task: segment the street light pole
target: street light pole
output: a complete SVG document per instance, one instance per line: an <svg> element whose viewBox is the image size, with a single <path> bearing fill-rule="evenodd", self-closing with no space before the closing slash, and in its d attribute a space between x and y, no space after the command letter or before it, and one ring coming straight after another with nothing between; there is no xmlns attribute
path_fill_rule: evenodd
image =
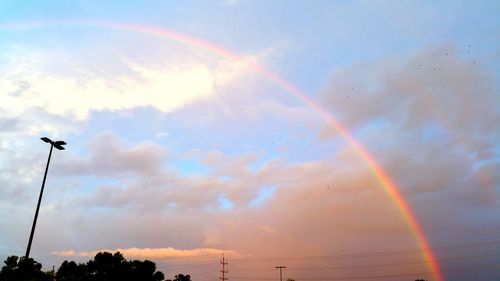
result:
<svg viewBox="0 0 500 281"><path fill-rule="evenodd" d="M286 268L286 266L276 266L277 270L278 268L280 272L280 281L282 281L282 269Z"/></svg>
<svg viewBox="0 0 500 281"><path fill-rule="evenodd" d="M47 175L51 157L53 147L55 147L59 150L63 150L66 149L62 146L67 144L63 141L55 141L55 142L46 137L42 137L44 138L40 138L45 142L51 144L50 150L48 158L44 175L43 179L40 193L34 218L32 226L29 240L25 256L27 260L29 257L31 247L34 234L38 215L44 189L44 187Z"/></svg>

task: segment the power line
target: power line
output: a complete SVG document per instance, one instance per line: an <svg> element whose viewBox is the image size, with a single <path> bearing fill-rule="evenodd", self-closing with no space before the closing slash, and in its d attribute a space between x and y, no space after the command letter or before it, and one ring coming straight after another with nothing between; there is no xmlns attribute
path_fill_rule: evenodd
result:
<svg viewBox="0 0 500 281"><path fill-rule="evenodd" d="M360 265L346 266L324 267L289 267L289 270L294 271L299 270L329 270L346 269L367 268L390 267L402 265L423 264L427 263L427 261L416 261L414 262L409 262L391 263L371 265ZM472 256L458 257L443 259L436 259L435 262L443 262L459 260L479 258L494 257L500 256L500 254L491 254L489 255L480 255ZM234 268L233 271L270 271L273 269L267 268L258 268L244 269Z"/></svg>
<svg viewBox="0 0 500 281"><path fill-rule="evenodd" d="M439 246L422 249L417 249L390 251L371 252L335 255L311 256L297 256L274 258L263 258L259 259L255 258L236 258L236 263L245 262L258 261L281 260L285 259L299 261L309 261L335 259L346 259L372 257L405 255L409 254L420 253L425 250L444 251L459 249L478 247L487 247L499 245L500 240L494 240L490 241L482 241L450 245ZM372 268L394 266L399 266L415 264L423 264L428 263L425 261L417 261L413 262L407 262L391 263L371 265L360 265L328 267L308 267L288 268L293 271L308 270L327 270L365 268ZM205 268L211 266L215 266L212 259L206 259L196 263L177 264L165 266L165 270L170 271L182 269ZM492 255L481 255L456 257L444 259L437 259L436 262L442 262L466 259L481 258L498 256L498 254L494 254ZM270 270L270 268L236 269L233 271L259 271ZM158 263L163 264L168 263L168 261L161 261Z"/></svg>
<svg viewBox="0 0 500 281"><path fill-rule="evenodd" d="M305 259L324 258L352 258L363 255L367 256L390 255L398 255L418 253L429 250L435 251L442 250L450 250L473 247L483 247L498 244L500 245L500 240L493 240L489 241L479 241L467 243L438 246L426 248L422 248L392 251L370 252L363 252L350 254L336 255L310 256L288 256L264 258L235 257L233 261L237 262L254 261L261 261L265 259L272 259L276 260L283 259ZM198 259L200 262L190 263L186 263L170 265L167 267L172 268L177 268L202 265L213 265L214 259L204 258L206 259ZM156 261L157 264L166 264L170 261L164 260ZM170 258L169 260L175 261L176 260L187 260L183 257L181 258Z"/></svg>
<svg viewBox="0 0 500 281"><path fill-rule="evenodd" d="M375 252L359 253L339 255L321 256L309 256L295 257L267 258L258 259L242 258L236 259L237 263L254 261L277 260L285 259L306 260L314 261L315 260L328 259L359 258L392 255L401 255L423 251L425 249L413 249L409 250L390 251L380 252ZM485 247L494 246L500 243L500 240L494 240L490 241L483 241L450 245L433 247L428 249L440 250L460 249L474 247ZM176 264L163 266L164 270L170 271L182 269L189 269L203 267L215 266L212 259L206 259L199 262L193 263ZM425 263L425 261L417 261L415 262L393 263L374 265L343 266L342 268L364 268L403 265ZM475 256L456 257L445 259L436 259L437 262L451 261L455 260L488 257L497 255L479 255ZM165 264L170 262L164 260L162 261L158 261L158 264ZM252 270L269 270L269 268L255 268ZM321 270L326 270L329 268L315 268ZM331 269L341 269L338 267L331 267ZM299 268L289 268L296 270L303 270ZM240 270L234 269L240 271L245 271L246 269ZM316 269L314 268L306 268L309 269Z"/></svg>
<svg viewBox="0 0 500 281"><path fill-rule="evenodd" d="M265 258L235 258L235 262L257 261L270 260L311 260L318 259L316 260L329 259L357 258L379 257L384 256L400 255L413 254L417 254L422 252L431 250L434 251L443 251L459 249L475 247L482 247L494 245L500 243L500 239L495 241L491 241L477 242L472 243L441 246L425 248L404 250L388 251L373 252L355 253L350 254L328 255L304 256L273 257Z"/></svg>
<svg viewBox="0 0 500 281"><path fill-rule="evenodd" d="M301 280L309 281L336 280L352 280L373 279L392 278L403 277L427 275L432 275L438 273L434 271L428 272L420 272L399 274L383 275L377 275L355 276L336 277L332 277L324 278L326 277L316 278L301 278ZM448 270L438 271L441 273L464 272L479 271L490 269L500 269L500 265L496 265L494 266L469 268L465 268L453 270ZM251 280L275 280L271 278L246 277L237 276L231 278L238 280L238 279Z"/></svg>
<svg viewBox="0 0 500 281"><path fill-rule="evenodd" d="M456 241L452 242L448 241L447 243L451 243L449 244L439 244L433 247L428 248L432 249L440 247L444 247L462 245L470 245L488 243L500 243L500 240L496 237L490 237L488 238L484 238L484 240L468 241ZM271 253L282 252L290 252L290 248L284 249L271 250L269 249L261 249L257 250L253 248L238 248L237 250L241 253L255 253L255 256L262 255L266 253L273 252ZM416 248L419 249L423 249L421 248Z"/></svg>
<svg viewBox="0 0 500 281"><path fill-rule="evenodd" d="M369 268L373 268L390 267L406 265L419 264L426 264L426 261L415 261L411 262L389 263L370 265L334 266L332 267L288 267L288 269L292 271L311 270L325 270L323 271L331 270L346 269ZM192 271L201 270L193 268L202 268L213 267L217 266L213 263L194 263L190 264L180 265L174 268L170 267L166 270L171 271L178 269L189 269ZM484 255L464 256L449 258L439 259L434 260L440 263L460 260L485 258L494 257L500 256L500 254L490 254L488 255ZM273 268L266 267L236 268L238 267L232 269L233 272L256 271L274 271Z"/></svg>

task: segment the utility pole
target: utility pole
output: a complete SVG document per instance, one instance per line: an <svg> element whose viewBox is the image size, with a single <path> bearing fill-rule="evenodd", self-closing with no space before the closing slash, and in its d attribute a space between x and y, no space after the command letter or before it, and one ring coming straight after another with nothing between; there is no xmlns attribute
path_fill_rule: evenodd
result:
<svg viewBox="0 0 500 281"><path fill-rule="evenodd" d="M286 268L286 266L276 266L276 269L279 269L280 273L280 281L282 281L282 269Z"/></svg>
<svg viewBox="0 0 500 281"><path fill-rule="evenodd" d="M222 266L220 273L221 271L221 277L219 278L221 281L225 281L229 279L224 275L228 273L228 270L226 269L226 265L228 265L228 263L225 259L224 256L224 252L222 255L222 259L220 260L221 268Z"/></svg>

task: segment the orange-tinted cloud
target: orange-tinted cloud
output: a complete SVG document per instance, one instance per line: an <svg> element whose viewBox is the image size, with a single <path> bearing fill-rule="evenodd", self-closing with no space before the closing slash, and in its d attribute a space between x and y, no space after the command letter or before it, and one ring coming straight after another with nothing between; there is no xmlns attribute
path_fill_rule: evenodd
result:
<svg viewBox="0 0 500 281"><path fill-rule="evenodd" d="M204 248L184 250L176 249L171 247L165 248L138 248L134 247L132 248L104 249L88 252L85 251L81 252L77 252L73 250L59 251L54 251L50 253L53 255L67 257L93 257L100 252L112 252L110 253L118 252L122 253L126 258L135 259L149 259L158 260L184 258L199 258L211 256L220 256L223 254L229 256L237 256L237 252L232 250L225 250L210 248Z"/></svg>

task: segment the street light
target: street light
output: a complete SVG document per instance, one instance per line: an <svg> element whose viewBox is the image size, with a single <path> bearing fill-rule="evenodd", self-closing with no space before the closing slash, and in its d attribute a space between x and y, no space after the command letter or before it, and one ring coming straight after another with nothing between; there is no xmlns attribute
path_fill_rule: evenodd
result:
<svg viewBox="0 0 500 281"><path fill-rule="evenodd" d="M45 183L50 161L53 148L54 147L59 150L63 150L66 149L62 146L66 145L66 142L62 141L53 141L46 137L42 137L41 140L47 143L51 143L51 146L45 171L42 184L40 193L36 210L33 223L29 240L25 256L27 260L29 257L32 241L34 234L36 224L40 206L44 188Z"/></svg>

